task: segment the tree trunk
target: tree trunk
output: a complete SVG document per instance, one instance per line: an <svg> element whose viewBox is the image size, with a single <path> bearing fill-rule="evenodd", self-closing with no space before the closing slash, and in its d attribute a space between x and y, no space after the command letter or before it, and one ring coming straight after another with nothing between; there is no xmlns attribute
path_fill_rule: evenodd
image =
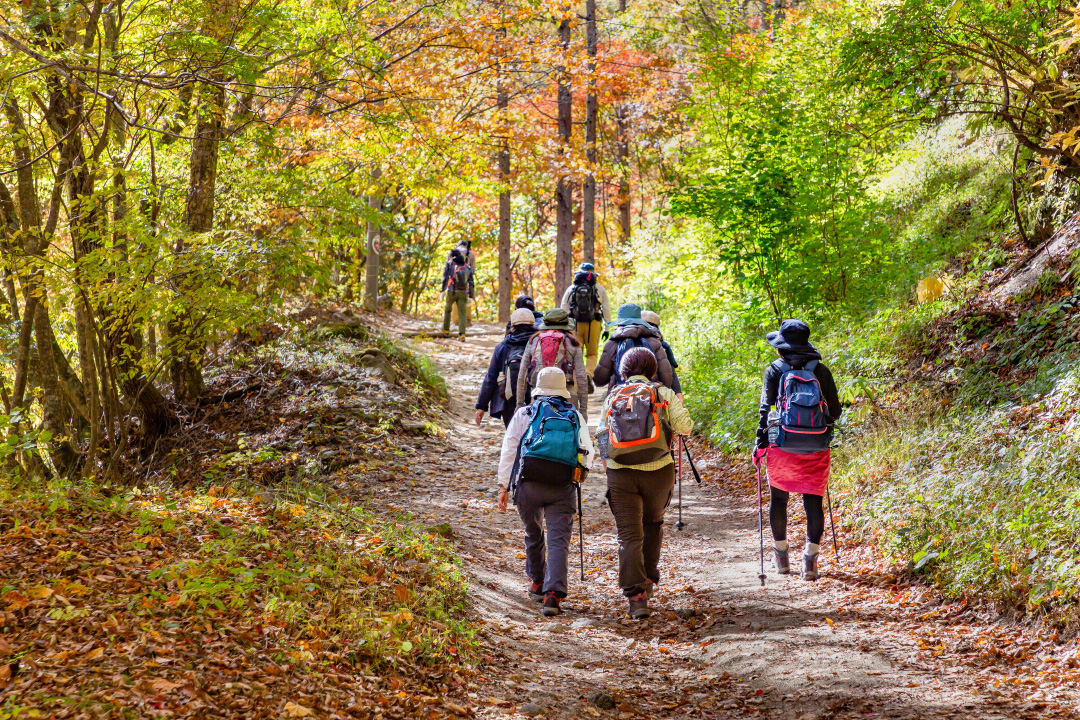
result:
<svg viewBox="0 0 1080 720"><path fill-rule="evenodd" d="M620 169L620 177L616 204L618 208L620 228L620 245L628 246L630 241L631 233L630 207L629 128L628 110L626 104L619 104L615 110L615 114L617 134L616 151L616 159Z"/></svg>
<svg viewBox="0 0 1080 720"><path fill-rule="evenodd" d="M511 162L508 138L507 134L509 130L507 114L509 99L501 64L498 68L497 106L499 111L502 135L498 157L499 176L502 187L499 197L498 274L498 319L500 323L508 322L513 308L513 294L511 264L511 194L509 186ZM507 29L503 27L499 31L499 42L505 42Z"/></svg>
<svg viewBox="0 0 1080 720"><path fill-rule="evenodd" d="M556 253L554 273L555 305L557 306L565 289L570 283L572 272L573 215L572 200L572 178L568 177L566 167L560 167L556 191ZM558 35L562 56L557 72L558 76L558 135L561 148L561 154L565 158L568 153L572 129L572 100L571 79L566 62L569 51L571 31L570 22L571 10L569 6L563 8L563 16L558 27Z"/></svg>
<svg viewBox="0 0 1080 720"><path fill-rule="evenodd" d="M585 262L595 263L595 228L596 168L597 155L596 146L598 99L596 89L596 63L597 47L596 0L586 0L586 32L588 60L589 86L586 102L586 118L585 131L586 153L589 164L589 169L583 185L583 258Z"/></svg>
<svg viewBox="0 0 1080 720"><path fill-rule="evenodd" d="M381 229L379 223L373 218L367 222L364 310L373 311L377 308L379 287L381 241ZM368 195L368 207L373 212L379 212L382 207L382 196L376 192ZM371 170L371 184L376 186L381 176L381 167L376 163Z"/></svg>
<svg viewBox="0 0 1080 720"><path fill-rule="evenodd" d="M204 93L198 112L190 156L190 170L184 216L185 225L190 233L205 233L213 230L216 184L224 105L224 88L219 84L210 84L203 87ZM201 363L205 347L191 336L191 327L194 320L187 311L170 321L168 328L172 346L173 357L170 363L170 374L176 399L181 402L194 402L204 390ZM184 252L184 239L182 235L177 241L175 249L178 254Z"/></svg>

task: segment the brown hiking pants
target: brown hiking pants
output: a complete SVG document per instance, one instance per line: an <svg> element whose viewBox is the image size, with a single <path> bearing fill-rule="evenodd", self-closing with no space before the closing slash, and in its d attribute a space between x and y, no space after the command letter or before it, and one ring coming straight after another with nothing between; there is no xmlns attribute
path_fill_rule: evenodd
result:
<svg viewBox="0 0 1080 720"><path fill-rule="evenodd" d="M619 547L619 584L625 596L629 597L643 592L646 579L658 584L660 577L658 567L663 535L664 514L672 498L675 481L675 466L670 464L657 470L647 471L629 468L607 469L609 505L616 522Z"/></svg>

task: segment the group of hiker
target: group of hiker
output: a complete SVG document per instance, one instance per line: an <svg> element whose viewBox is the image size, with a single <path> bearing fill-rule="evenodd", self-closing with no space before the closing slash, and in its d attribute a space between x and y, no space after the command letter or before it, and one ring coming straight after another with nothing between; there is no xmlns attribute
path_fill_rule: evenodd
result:
<svg viewBox="0 0 1080 720"><path fill-rule="evenodd" d="M659 316L632 303L622 304L610 319L607 296L591 263L582 263L557 307L539 314L531 296L518 297L503 339L494 350L475 405L477 425L487 413L503 421L505 429L498 469L499 507L504 511L512 500L524 525L528 595L541 604L544 616L557 616L568 591L569 557L574 517L582 512L580 488L596 455L602 458L607 481L606 499L617 528L619 566L618 581L632 619L650 616L649 600L660 582L660 562L665 514L676 485L675 458L694 425L684 404L674 353L661 334ZM790 492L802 493L808 524L801 576L808 581L818 578L817 555L824 528L823 498L828 483L832 426L841 413L835 381L809 340L809 327L800 320L786 320L765 338L780 356L764 370L753 464L767 472L770 489L769 519L773 537L772 558L778 574L790 573L787 537L787 505ZM588 432L589 398L595 387L607 387L595 434Z"/></svg>

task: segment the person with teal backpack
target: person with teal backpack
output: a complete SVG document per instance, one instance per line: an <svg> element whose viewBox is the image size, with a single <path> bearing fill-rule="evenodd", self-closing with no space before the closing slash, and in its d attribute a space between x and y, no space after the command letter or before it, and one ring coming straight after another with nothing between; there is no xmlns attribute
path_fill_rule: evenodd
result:
<svg viewBox="0 0 1080 720"><path fill-rule="evenodd" d="M580 485L594 456L594 449L584 416L571 403L564 372L555 366L542 368L539 372L532 402L516 411L506 429L502 446L498 475L500 487L498 502L500 510L506 510L512 495L525 528L526 572L529 580L528 592L532 599L542 603L544 616L555 616L561 613L560 603L567 596L568 586L569 551L575 509L580 512Z"/></svg>

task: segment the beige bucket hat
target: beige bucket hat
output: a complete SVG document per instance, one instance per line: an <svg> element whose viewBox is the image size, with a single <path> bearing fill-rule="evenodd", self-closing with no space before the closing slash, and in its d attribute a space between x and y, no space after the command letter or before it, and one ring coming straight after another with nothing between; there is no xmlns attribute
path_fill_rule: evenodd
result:
<svg viewBox="0 0 1080 720"><path fill-rule="evenodd" d="M570 400L570 395L566 386L566 378L564 373L559 367L546 367L541 369L538 375L536 387L533 392L533 396L556 396Z"/></svg>

